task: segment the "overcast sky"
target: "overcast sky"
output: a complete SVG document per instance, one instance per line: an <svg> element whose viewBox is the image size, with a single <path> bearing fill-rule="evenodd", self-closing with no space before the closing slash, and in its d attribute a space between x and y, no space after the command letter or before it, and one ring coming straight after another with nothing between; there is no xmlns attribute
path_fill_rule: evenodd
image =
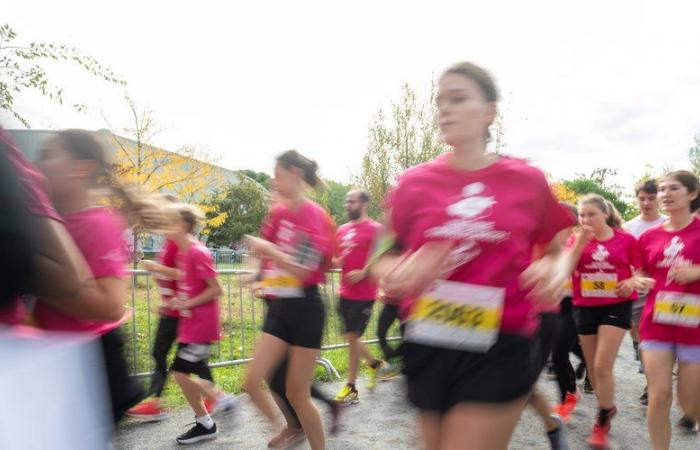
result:
<svg viewBox="0 0 700 450"><path fill-rule="evenodd" d="M484 1L480 2L336 1L185 2L150 0L112 2L32 0L1 8L0 22L8 21L24 41L39 40L72 44L97 58L128 80L127 91L139 105L151 108L167 129L155 142L169 149L185 144L200 145L221 157L221 165L234 169L249 168L270 172L274 155L293 147L317 160L324 176L343 181L358 173L371 117L400 94L401 85L406 81L423 93L442 69L457 61L469 60L487 67L497 79L504 98L501 107L506 122L506 153L529 158L557 179L603 166L619 170L618 183L628 185L645 170L645 165L687 167L687 151L700 127L700 3L692 1ZM17 109L30 119L34 128L105 128L103 113L116 128L130 125L122 88L99 82L73 69L53 69L52 80L66 88L66 103L86 102L90 110L83 115L30 94L17 98ZM19 125L4 114L0 118L7 128Z"/></svg>

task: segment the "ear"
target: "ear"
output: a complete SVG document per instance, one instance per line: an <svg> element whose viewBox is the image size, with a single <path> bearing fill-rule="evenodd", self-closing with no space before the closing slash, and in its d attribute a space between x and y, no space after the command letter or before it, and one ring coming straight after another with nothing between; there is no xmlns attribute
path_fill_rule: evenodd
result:
<svg viewBox="0 0 700 450"><path fill-rule="evenodd" d="M488 121L489 126L491 126L495 121L498 115L498 110L496 102L488 102L487 105L486 117Z"/></svg>

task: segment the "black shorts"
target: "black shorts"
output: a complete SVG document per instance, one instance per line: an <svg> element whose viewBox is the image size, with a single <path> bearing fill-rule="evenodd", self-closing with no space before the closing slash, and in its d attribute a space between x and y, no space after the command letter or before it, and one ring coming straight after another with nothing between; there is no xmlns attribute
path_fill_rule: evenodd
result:
<svg viewBox="0 0 700 450"><path fill-rule="evenodd" d="M595 306L578 306L574 308L574 319L576 323L577 331L578 335L594 335L598 333L598 329L601 325L605 325L617 327L627 330L631 328L631 323L632 301L626 301L621 303L611 305Z"/></svg>
<svg viewBox="0 0 700 450"><path fill-rule="evenodd" d="M532 358L533 340L521 336L501 335L492 348L486 353L479 353L432 347L403 341L404 367L403 371L407 379L409 399L413 405L422 410L445 413L459 403L503 403L510 402L529 394L539 375Z"/></svg>
<svg viewBox="0 0 700 450"><path fill-rule="evenodd" d="M178 343L176 356L171 366L172 371L188 374L196 374L202 378L206 378L201 375L209 372L208 361L211 351L211 345L208 343L201 344L185 343Z"/></svg>
<svg viewBox="0 0 700 450"><path fill-rule="evenodd" d="M340 297L340 302L338 307L338 311L343 320L345 333L353 332L361 336L364 332L371 316L374 300L352 300Z"/></svg>
<svg viewBox="0 0 700 450"><path fill-rule="evenodd" d="M286 298L272 299L267 301L268 308L263 327L264 332L279 338L292 346L320 349L322 339L325 316L325 309L316 286L305 288L305 298Z"/></svg>

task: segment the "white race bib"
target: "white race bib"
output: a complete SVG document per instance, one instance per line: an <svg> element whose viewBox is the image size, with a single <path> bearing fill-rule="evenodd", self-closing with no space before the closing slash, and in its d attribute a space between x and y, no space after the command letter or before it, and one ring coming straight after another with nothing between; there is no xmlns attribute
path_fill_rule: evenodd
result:
<svg viewBox="0 0 700 450"><path fill-rule="evenodd" d="M617 274L611 273L595 272L597 273L581 273L581 295L584 297L617 297L616 291L617 285Z"/></svg>
<svg viewBox="0 0 700 450"><path fill-rule="evenodd" d="M263 274L263 291L264 295L269 296L285 298L299 298L304 297L303 285L302 281L283 270L274 268L276 269L266 269Z"/></svg>
<svg viewBox="0 0 700 450"><path fill-rule="evenodd" d="M438 280L420 296L412 307L406 333L406 340L414 342L439 347L478 352L486 352L495 344L499 335L505 295L505 289L451 281Z"/></svg>
<svg viewBox="0 0 700 450"><path fill-rule="evenodd" d="M695 328L700 324L700 296L692 294L661 291L658 292L655 300L653 320L655 323Z"/></svg>

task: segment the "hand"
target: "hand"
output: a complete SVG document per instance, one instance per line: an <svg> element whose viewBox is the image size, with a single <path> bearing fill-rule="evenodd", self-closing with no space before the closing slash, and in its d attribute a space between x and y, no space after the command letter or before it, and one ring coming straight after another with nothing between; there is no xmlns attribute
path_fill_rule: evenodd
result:
<svg viewBox="0 0 700 450"><path fill-rule="evenodd" d="M251 291L253 296L257 298L262 299L264 298L264 292L263 283L260 281L256 281L251 284Z"/></svg>
<svg viewBox="0 0 700 450"><path fill-rule="evenodd" d="M417 294L423 291L443 274L448 263L448 258L454 246L453 242L445 241L434 241L426 243L416 251L407 257L398 259L398 262L382 280L381 286L399 298Z"/></svg>
<svg viewBox="0 0 700 450"><path fill-rule="evenodd" d="M349 283L354 285L366 278L367 274L364 269L360 270L354 270L347 273L346 278Z"/></svg>
<svg viewBox="0 0 700 450"><path fill-rule="evenodd" d="M173 299L170 304L170 308L177 311L186 310L191 308L191 303L189 300Z"/></svg>
<svg viewBox="0 0 700 450"><path fill-rule="evenodd" d="M678 266L670 268L668 275L669 278L679 284L683 285L691 283L700 279L700 266Z"/></svg>
<svg viewBox="0 0 700 450"><path fill-rule="evenodd" d="M618 283L615 291L616 295L621 298L629 298L635 291L635 282L634 278L629 278Z"/></svg>
<svg viewBox="0 0 700 450"><path fill-rule="evenodd" d="M528 298L544 305L551 306L558 304L561 300L564 294L566 283L570 275L565 269L559 258L552 256L546 256L535 261L521 274L520 279L521 286L525 289L531 289Z"/></svg>
<svg viewBox="0 0 700 450"><path fill-rule="evenodd" d="M632 278L635 290L640 291L644 291L649 290L653 288L655 284L655 280L653 278L636 276Z"/></svg>
<svg viewBox="0 0 700 450"><path fill-rule="evenodd" d="M582 225L576 228L574 232L576 237L576 241L580 246L584 246L589 243L594 236L593 228L587 225Z"/></svg>
<svg viewBox="0 0 700 450"><path fill-rule="evenodd" d="M150 260L144 260L141 262L144 269L150 272L154 272L159 265L157 262Z"/></svg>

